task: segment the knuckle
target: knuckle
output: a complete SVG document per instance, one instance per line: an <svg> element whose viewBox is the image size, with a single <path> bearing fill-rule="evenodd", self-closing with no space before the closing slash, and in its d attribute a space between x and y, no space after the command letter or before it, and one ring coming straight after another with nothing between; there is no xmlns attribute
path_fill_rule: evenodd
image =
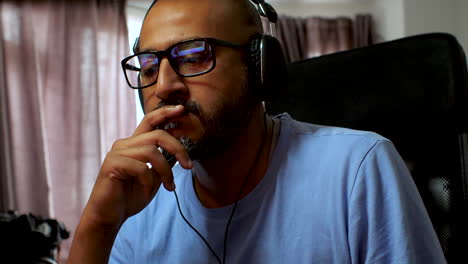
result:
<svg viewBox="0 0 468 264"><path fill-rule="evenodd" d="M113 170L116 166L118 164L116 161L115 155L113 153L109 152L106 156L101 166L101 171L105 172L109 172Z"/></svg>
<svg viewBox="0 0 468 264"><path fill-rule="evenodd" d="M150 147L149 145L149 151L151 155L155 155L160 154L159 148L156 146L155 145L151 145Z"/></svg>
<svg viewBox="0 0 468 264"><path fill-rule="evenodd" d="M185 152L186 150L186 149L182 143L178 142L179 144L176 145L176 151L179 152Z"/></svg>
<svg viewBox="0 0 468 264"><path fill-rule="evenodd" d="M156 115L151 112L147 114L143 117L142 123L143 122L144 122L152 126L154 125L156 119Z"/></svg>
<svg viewBox="0 0 468 264"><path fill-rule="evenodd" d="M107 164L112 163L113 160L115 155L114 154L113 152L108 152L106 155L106 156L104 160L103 164Z"/></svg>
<svg viewBox="0 0 468 264"><path fill-rule="evenodd" d="M149 175L151 173L151 169L144 163L143 163L139 165L138 166L138 172L142 175Z"/></svg>
<svg viewBox="0 0 468 264"><path fill-rule="evenodd" d="M165 133L165 131L160 129L156 129L158 130L154 130L154 133L155 137L159 138L160 137Z"/></svg>
<svg viewBox="0 0 468 264"><path fill-rule="evenodd" d="M143 150L145 154L145 155L149 156L154 157L154 155L156 155L160 152L157 146L155 145L146 145Z"/></svg>
<svg viewBox="0 0 468 264"><path fill-rule="evenodd" d="M123 146L124 139L117 139L112 145L111 150L113 150L121 148L122 144Z"/></svg>
<svg viewBox="0 0 468 264"><path fill-rule="evenodd" d="M149 123L151 122L151 115L150 114L146 114L146 116L145 114L142 120L142 122Z"/></svg>
<svg viewBox="0 0 468 264"><path fill-rule="evenodd" d="M161 130L157 129L159 130L154 130L153 133L154 144L157 146L160 146L161 142L161 140L164 136L165 131Z"/></svg>

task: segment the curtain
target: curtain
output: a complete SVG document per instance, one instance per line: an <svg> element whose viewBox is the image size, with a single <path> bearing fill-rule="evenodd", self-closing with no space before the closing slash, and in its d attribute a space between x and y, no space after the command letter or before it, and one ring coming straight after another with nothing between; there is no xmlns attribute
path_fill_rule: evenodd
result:
<svg viewBox="0 0 468 264"><path fill-rule="evenodd" d="M373 43L374 42L374 38L372 30L372 20L370 15L356 15L355 19L354 28L354 47L357 48L366 46Z"/></svg>
<svg viewBox="0 0 468 264"><path fill-rule="evenodd" d="M308 43L306 56L309 58L349 49L353 47L352 19L339 17L335 19L319 18L311 18L306 20L307 36Z"/></svg>
<svg viewBox="0 0 468 264"><path fill-rule="evenodd" d="M87 200L104 157L115 139L130 136L135 126L135 107L134 94L126 85L120 66L120 60L128 54L128 39L125 16L125 0L41 1L29 0L19 1L0 1L0 136L0 170L1 210L13 209L23 213L31 213L46 217L55 218L64 223L69 230L73 231L78 223L81 212ZM62 247L61 257L68 256L69 239Z"/></svg>
<svg viewBox="0 0 468 264"><path fill-rule="evenodd" d="M297 61L322 55L358 47L366 46L373 43L372 19L370 15L357 15L354 20L347 17L328 18L316 17L309 17L305 18L285 16L283 15L279 17L276 29L276 33L278 38L282 44L287 62Z"/></svg>
<svg viewBox="0 0 468 264"><path fill-rule="evenodd" d="M286 16L280 16L277 23L276 30L276 36L280 41L283 47L285 57L287 61L297 61L302 59L306 57L307 49L307 31L305 21L305 19Z"/></svg>

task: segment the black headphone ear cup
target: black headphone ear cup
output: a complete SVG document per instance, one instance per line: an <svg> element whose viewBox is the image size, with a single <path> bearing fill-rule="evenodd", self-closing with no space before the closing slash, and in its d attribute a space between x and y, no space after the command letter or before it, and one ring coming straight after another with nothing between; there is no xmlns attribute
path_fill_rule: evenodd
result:
<svg viewBox="0 0 468 264"><path fill-rule="evenodd" d="M280 89L285 89L287 84L287 74L286 63L280 42L273 36L262 34L255 34L250 41L250 47L249 82L251 89L254 89L254 92L260 101L269 101L279 93Z"/></svg>
<svg viewBox="0 0 468 264"><path fill-rule="evenodd" d="M249 81L249 89L253 89L253 93L257 100L261 101L263 100L261 91L260 87L262 86L261 65L261 54L260 45L262 37L262 34L256 34L251 37L249 44L249 63L248 67Z"/></svg>

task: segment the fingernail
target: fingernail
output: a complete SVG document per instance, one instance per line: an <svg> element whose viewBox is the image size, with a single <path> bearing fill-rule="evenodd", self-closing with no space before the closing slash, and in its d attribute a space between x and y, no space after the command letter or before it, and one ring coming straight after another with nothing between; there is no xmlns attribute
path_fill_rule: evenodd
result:
<svg viewBox="0 0 468 264"><path fill-rule="evenodd" d="M168 105L170 106L166 106L170 109L177 109L183 106L181 105Z"/></svg>

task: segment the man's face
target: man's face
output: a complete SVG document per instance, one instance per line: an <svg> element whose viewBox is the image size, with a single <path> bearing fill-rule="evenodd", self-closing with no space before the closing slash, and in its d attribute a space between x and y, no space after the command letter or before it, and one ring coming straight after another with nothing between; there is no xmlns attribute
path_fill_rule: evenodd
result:
<svg viewBox="0 0 468 264"><path fill-rule="evenodd" d="M251 94L247 88L247 68L245 62L245 51L228 47L216 46L216 66L213 71L203 75L192 77L184 77L177 75L170 65L167 59L162 60L160 65L157 84L142 90L145 104L145 111L148 112L166 105L184 104L186 110L184 115L171 120L160 128L164 129L180 140L188 148L191 158L195 160L207 158L220 152L237 137L250 118L250 113L254 105ZM196 38L215 38L235 43L245 44L249 37L241 27L234 26L236 17L227 5L229 1L209 0L194 1L190 0L159 0L148 15L142 28L140 44L140 50L164 50L173 44L184 40Z"/></svg>

